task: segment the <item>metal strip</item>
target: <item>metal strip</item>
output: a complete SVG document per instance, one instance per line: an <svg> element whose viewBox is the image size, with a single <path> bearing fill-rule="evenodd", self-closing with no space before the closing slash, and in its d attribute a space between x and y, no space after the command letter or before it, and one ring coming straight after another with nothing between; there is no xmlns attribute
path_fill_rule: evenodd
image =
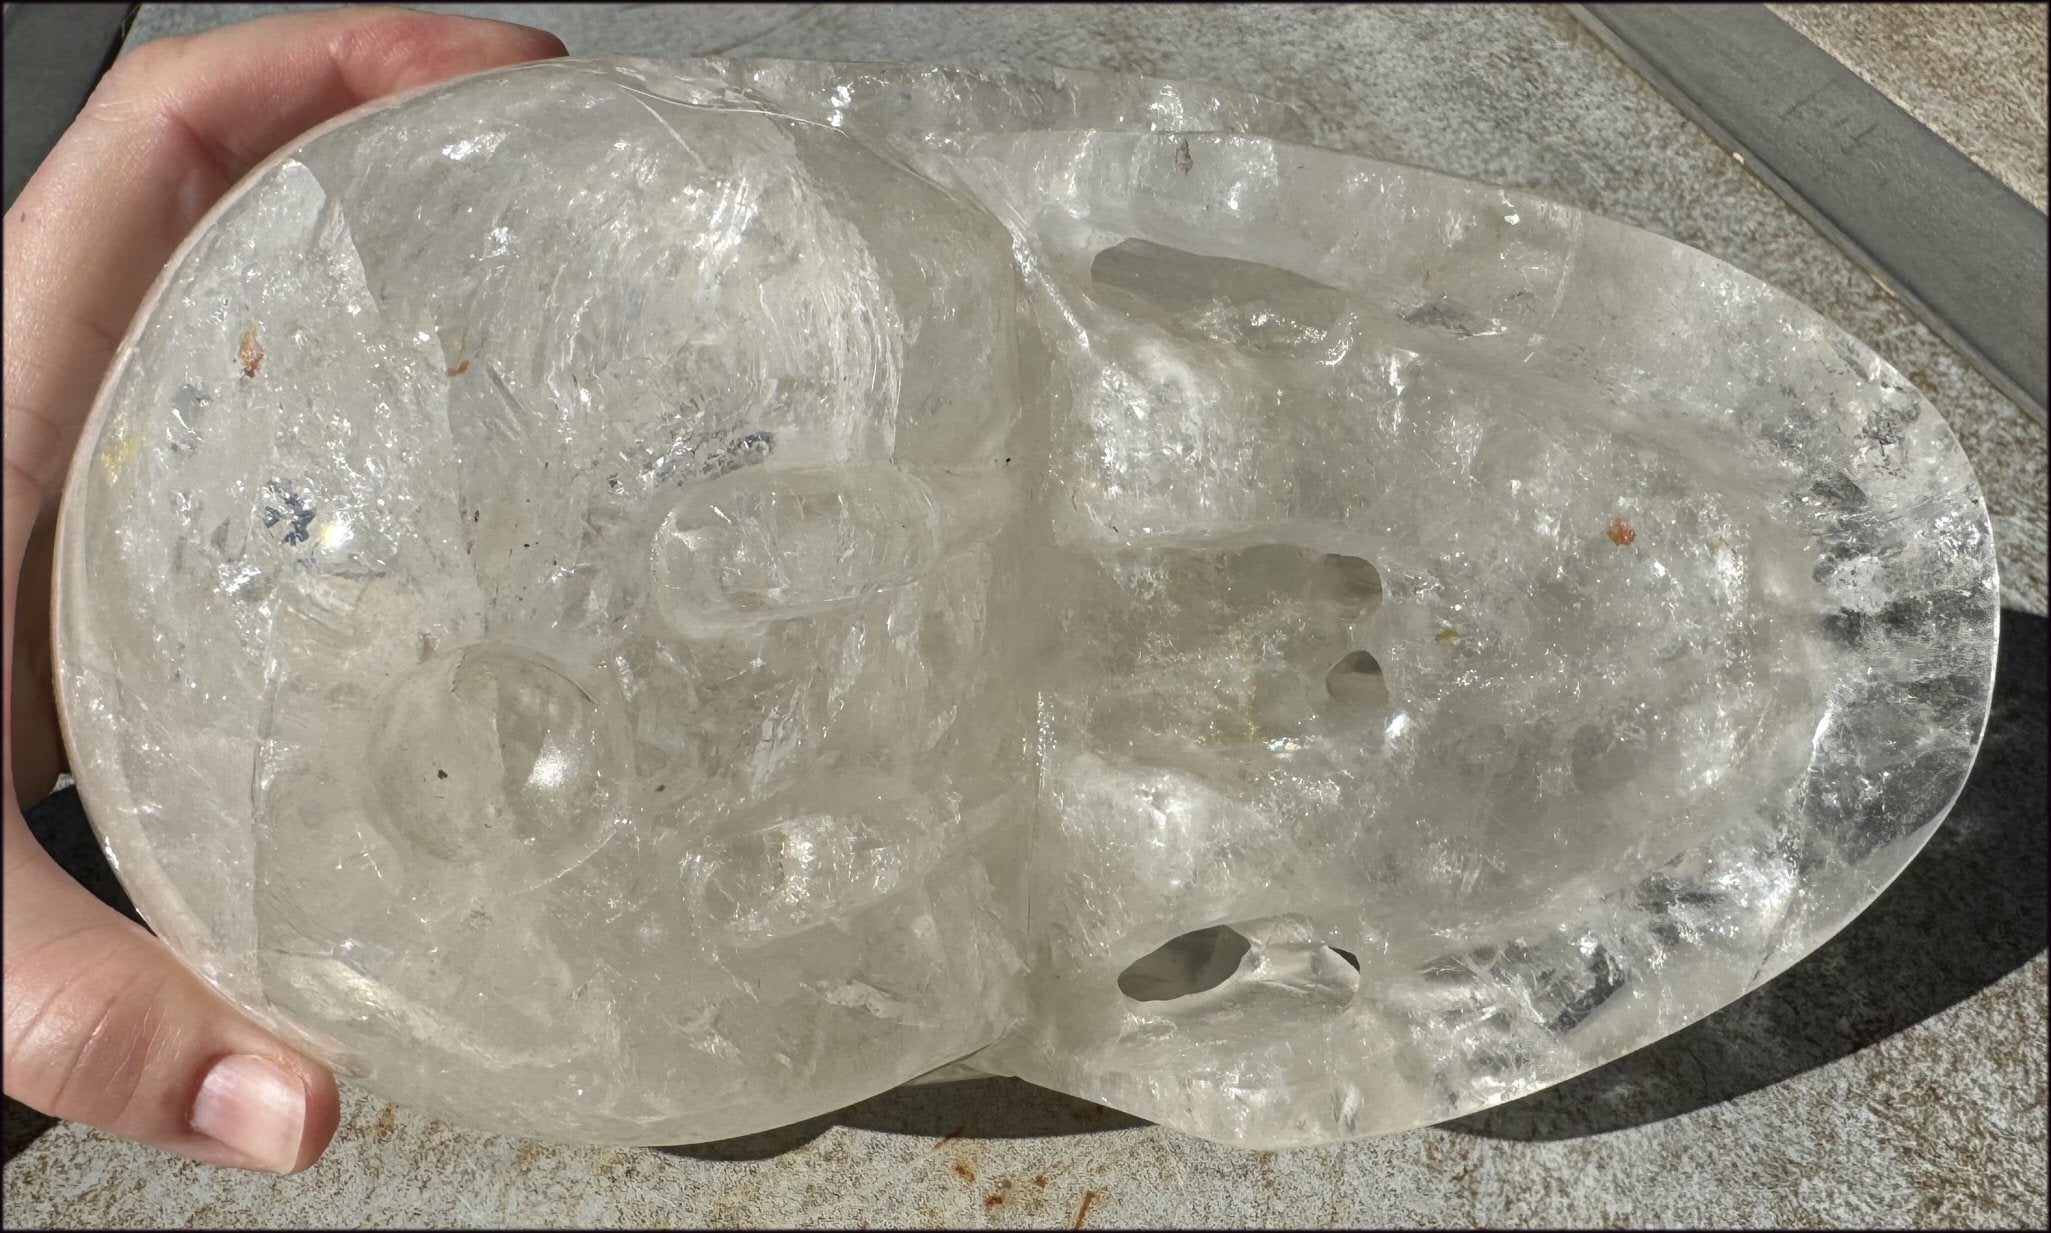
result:
<svg viewBox="0 0 2051 1233"><path fill-rule="evenodd" d="M2047 392L2047 220L2044 214L1760 4L1569 5L1584 25L1857 261L2038 422L2044 422Z"/></svg>

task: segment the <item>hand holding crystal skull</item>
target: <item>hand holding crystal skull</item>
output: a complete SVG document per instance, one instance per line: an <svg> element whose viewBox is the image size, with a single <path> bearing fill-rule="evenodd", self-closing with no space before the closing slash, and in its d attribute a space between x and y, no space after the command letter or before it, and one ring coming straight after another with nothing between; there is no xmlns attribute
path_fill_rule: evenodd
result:
<svg viewBox="0 0 2051 1233"><path fill-rule="evenodd" d="M59 546L61 691L82 794L151 923L233 1002L393 1097L477 1125L553 1138L664 1144L744 1134L826 1111L950 1064L1036 1081L1214 1139L1268 1148L1402 1130L1521 1095L1640 1046L1728 1002L1821 944L1911 857L1957 793L1987 710L1996 595L1985 513L1957 443L1911 387L1855 341L1788 298L1695 250L1531 197L1305 146L1293 112L1262 100L1134 78L847 65L559 61L485 74L320 130L252 176L195 235L137 321L75 466Z"/></svg>
<svg viewBox="0 0 2051 1233"><path fill-rule="evenodd" d="M368 99L460 74L564 51L553 35L507 24L381 9L295 14L150 46L120 59L6 214L5 570L7 725L5 744L5 1091L42 1111L208 1162L278 1170L302 1169L322 1153L337 1122L336 1091L326 1068L286 1047L233 1009L163 945L95 900L43 852L25 822L21 805L42 798L63 766L50 680L50 550L64 473L115 345L157 272L209 206L256 162L309 128Z"/></svg>

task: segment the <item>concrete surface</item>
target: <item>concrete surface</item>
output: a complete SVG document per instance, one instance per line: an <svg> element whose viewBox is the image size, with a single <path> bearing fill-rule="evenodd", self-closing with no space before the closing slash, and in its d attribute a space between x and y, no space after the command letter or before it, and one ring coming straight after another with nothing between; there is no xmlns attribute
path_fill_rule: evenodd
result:
<svg viewBox="0 0 2051 1233"><path fill-rule="evenodd" d="M1994 4L1770 4L1771 10L2032 203L2046 210L2047 143L2047 5L2014 3Z"/></svg>
<svg viewBox="0 0 2051 1233"><path fill-rule="evenodd" d="M1219 1148L1007 1080L902 1090L796 1127L740 1141L663 1152L552 1146L454 1130L350 1091L334 1148L307 1176L281 1180L200 1168L8 1106L5 1206L8 1226L647 1225L1349 1226L1500 1225L2043 1227L2046 1222L2045 433L1560 10L1540 7L1058 6L428 5L552 28L575 52L1046 63L1212 80L1304 104L1326 145L1526 188L1689 242L1796 294L1871 344L1932 396L1972 455L1996 521L2006 604L1998 710L1968 792L1923 857L1845 933L1780 979L1699 1025L1570 1083L1454 1124L1331 1148L1270 1155ZM131 42L253 17L276 5L147 6ZM92 854L68 792L40 811L39 831Z"/></svg>

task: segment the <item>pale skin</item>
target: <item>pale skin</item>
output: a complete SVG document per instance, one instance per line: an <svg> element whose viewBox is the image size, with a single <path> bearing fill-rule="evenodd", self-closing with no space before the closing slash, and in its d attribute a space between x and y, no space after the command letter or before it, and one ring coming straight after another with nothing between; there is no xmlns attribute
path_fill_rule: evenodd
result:
<svg viewBox="0 0 2051 1233"><path fill-rule="evenodd" d="M51 545L63 480L95 392L142 296L194 223L254 165L307 129L372 99L472 72L566 53L555 37L528 27L387 8L362 8L272 17L199 35L151 42L118 60L4 219L4 646L4 855L4 1087L7 1095L33 1108L195 1160L240 1168L296 1173L318 1160L338 1126L338 1095L332 1074L235 1011L150 935L96 900L50 859L26 826L22 809L45 796L65 765L52 694L48 607Z"/></svg>

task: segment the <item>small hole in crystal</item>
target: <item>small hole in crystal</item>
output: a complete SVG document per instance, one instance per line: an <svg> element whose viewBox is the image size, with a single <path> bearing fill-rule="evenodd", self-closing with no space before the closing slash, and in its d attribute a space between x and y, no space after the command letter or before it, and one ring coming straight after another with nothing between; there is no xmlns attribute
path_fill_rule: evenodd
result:
<svg viewBox="0 0 2051 1233"><path fill-rule="evenodd" d="M1250 949L1250 941L1231 927L1221 925L1192 931L1178 936L1128 966L1118 977L1118 988L1129 999L1140 1002L1173 1000L1216 988L1232 976Z"/></svg>
<svg viewBox="0 0 2051 1233"><path fill-rule="evenodd" d="M1363 705L1372 704L1378 696L1386 701L1386 686L1382 678L1381 667L1373 655L1365 651L1353 651L1344 656L1326 675L1326 686L1329 694L1338 701Z"/></svg>
<svg viewBox="0 0 2051 1233"><path fill-rule="evenodd" d="M1357 972L1361 969L1360 961L1354 953L1342 948L1333 947L1331 949Z"/></svg>
<svg viewBox="0 0 2051 1233"><path fill-rule="evenodd" d="M1323 564L1333 584L1337 599L1350 606L1371 607L1377 604L1382 594L1382 584L1378 571L1365 559L1350 555L1331 553L1323 556Z"/></svg>

